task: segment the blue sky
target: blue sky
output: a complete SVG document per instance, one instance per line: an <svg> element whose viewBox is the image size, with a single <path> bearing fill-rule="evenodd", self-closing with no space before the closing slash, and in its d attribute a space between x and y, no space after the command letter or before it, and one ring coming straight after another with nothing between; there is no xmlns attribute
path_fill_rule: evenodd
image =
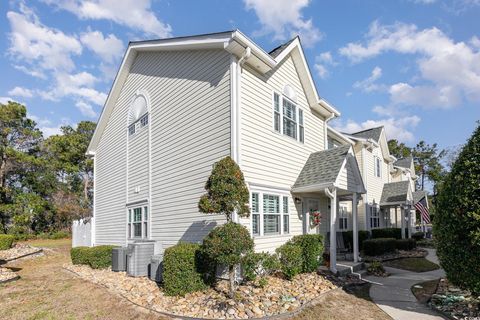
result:
<svg viewBox="0 0 480 320"><path fill-rule="evenodd" d="M411 145L423 139L430 143L437 142L444 148L465 143L480 117L480 0L319 1L295 0L193 1L135 0L40 0L36 1L2 1L0 27L1 65L0 102L12 99L26 104L31 117L35 119L46 135L57 133L61 125L74 124L81 120L97 120L128 41L215 32L238 28L268 51L297 34L300 35L310 67L320 94L341 111L343 117L332 124L338 129L350 132L373 126L385 125L388 138L396 138Z"/></svg>

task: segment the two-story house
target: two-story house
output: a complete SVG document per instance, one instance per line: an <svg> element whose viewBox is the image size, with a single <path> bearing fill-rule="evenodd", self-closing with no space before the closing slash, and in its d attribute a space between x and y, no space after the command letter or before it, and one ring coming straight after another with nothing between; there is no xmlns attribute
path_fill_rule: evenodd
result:
<svg viewBox="0 0 480 320"><path fill-rule="evenodd" d="M390 154L386 137L385 128L382 126L348 134L339 132L329 127L328 132L328 148L335 148L342 145L352 145L357 159L362 177L366 188L366 192L359 203L358 211L360 224L360 228L366 230L395 227L402 228L402 237L410 236L415 225L415 211L413 207L416 176L412 158L397 159ZM340 203L340 216L346 216L347 222L339 225L338 231L352 230L348 222L351 218L351 208L349 203ZM405 233L406 227L410 232Z"/></svg>
<svg viewBox="0 0 480 320"><path fill-rule="evenodd" d="M257 251L272 251L295 235L307 233L330 233L331 270L336 271L336 241L337 207L341 201L357 202L365 191L352 144L327 150L327 122L341 114L318 95L298 37L267 53L239 30L220 33L130 43L108 97L88 150L94 161L94 213L91 242L95 245L106 244L125 245L132 241L144 239L160 241L165 249L181 241L199 242L213 227L224 222L222 215L206 215L199 212L198 202L214 163L229 155L240 165L250 192L250 218L234 218L249 229L254 239ZM318 212L323 215L318 226L310 217ZM358 237L354 236L354 247L356 260L358 256ZM353 210L353 231L357 231L356 210Z"/></svg>

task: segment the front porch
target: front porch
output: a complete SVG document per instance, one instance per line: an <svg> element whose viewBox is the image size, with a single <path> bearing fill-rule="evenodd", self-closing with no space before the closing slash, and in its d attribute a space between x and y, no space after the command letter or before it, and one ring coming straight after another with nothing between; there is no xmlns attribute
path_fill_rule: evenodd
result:
<svg viewBox="0 0 480 320"><path fill-rule="evenodd" d="M350 146L342 146L336 148L314 153L309 157L292 190L297 202L301 200L303 217L303 233L319 233L324 235L329 246L328 250L330 257L330 269L333 273L337 273L337 233L338 227L341 223L338 215L340 202L350 202L352 210L352 230L353 262L359 262L358 215L358 202L365 190L358 166ZM317 214L321 214L320 220L316 219Z"/></svg>

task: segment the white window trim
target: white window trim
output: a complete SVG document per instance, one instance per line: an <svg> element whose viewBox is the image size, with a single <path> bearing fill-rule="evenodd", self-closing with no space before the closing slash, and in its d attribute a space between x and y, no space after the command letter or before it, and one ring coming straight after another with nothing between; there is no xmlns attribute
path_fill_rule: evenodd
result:
<svg viewBox="0 0 480 320"><path fill-rule="evenodd" d="M379 228L380 228L380 211L378 207L373 205L369 205L370 226L372 229ZM371 222L375 219L378 223L377 226L373 226L375 225ZM375 210L376 215L373 215L374 208Z"/></svg>
<svg viewBox="0 0 480 320"><path fill-rule="evenodd" d="M143 203L134 205L127 207L127 232L126 230L127 236L127 240L150 239L150 233L151 229L150 227L151 223L150 222L150 218L151 212L148 203ZM134 237L134 209L141 209L141 222L140 220L141 227L141 237ZM147 219L145 219L145 207L147 210ZM130 219L130 212L131 214L131 222ZM147 225L145 229L145 222ZM147 234L145 236L146 230Z"/></svg>
<svg viewBox="0 0 480 320"><path fill-rule="evenodd" d="M253 234L253 213L251 214L250 219L250 233L253 238L268 237L276 237L291 234L291 212L290 199L291 195L287 192L280 192L277 190L273 190L263 188L259 189L250 189L250 208L252 208L252 194L257 192L258 196L258 204L259 224L259 234ZM263 206L263 198L264 194L271 195L279 197L279 205L280 227L279 225L280 231L278 234L264 234L264 226L263 219L264 215ZM289 232L287 233L284 232L284 215L288 215L289 219ZM283 197L287 197L288 205L288 213L285 214L283 208Z"/></svg>
<svg viewBox="0 0 480 320"><path fill-rule="evenodd" d="M272 114L272 131L277 134L290 140L296 141L296 142L301 144L305 144L306 128L305 122L306 118L306 113L304 109L300 107L298 103L285 96L277 91L272 91L272 102L271 106ZM296 108L296 130L297 136L298 137L294 138L283 133L283 123L284 119L283 112L283 100L287 100L290 103L294 104ZM275 131L275 94L279 95L279 112L280 116L279 131ZM299 110L302 110L303 114L303 123L304 124L300 125ZM300 127L303 127L303 141L300 141Z"/></svg>
<svg viewBox="0 0 480 320"><path fill-rule="evenodd" d="M343 231L348 230L348 226L349 214L347 205L341 204L339 206L338 223L338 230ZM342 225L340 221L342 220L343 218L345 221L344 228L341 227Z"/></svg>

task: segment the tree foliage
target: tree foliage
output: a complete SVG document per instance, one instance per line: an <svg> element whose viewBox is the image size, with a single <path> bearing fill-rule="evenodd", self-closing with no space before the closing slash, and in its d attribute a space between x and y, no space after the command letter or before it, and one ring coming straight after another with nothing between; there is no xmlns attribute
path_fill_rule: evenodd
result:
<svg viewBox="0 0 480 320"><path fill-rule="evenodd" d="M436 217L434 221L434 235L437 242L437 252L442 266L445 270L448 278L452 283L480 294L480 189L480 124L457 158L439 190L436 207Z"/></svg>
<svg viewBox="0 0 480 320"><path fill-rule="evenodd" d="M62 133L45 139L34 120L28 118L26 107L16 102L9 102L5 104L0 104L0 231L6 233L25 234L47 232L68 228L74 218L89 216L91 211L93 170L92 161L85 156L86 149L95 128L95 122L80 122L76 128L69 126L62 127Z"/></svg>
<svg viewBox="0 0 480 320"><path fill-rule="evenodd" d="M235 211L239 216L248 217L250 213L248 205L249 199L249 194L248 189L245 183L243 174L239 167L234 160L227 156L214 164L212 172L206 183L205 187L207 194L203 195L200 200L198 206L200 211L204 213L217 214L225 214L227 221L231 221L232 215Z"/></svg>

